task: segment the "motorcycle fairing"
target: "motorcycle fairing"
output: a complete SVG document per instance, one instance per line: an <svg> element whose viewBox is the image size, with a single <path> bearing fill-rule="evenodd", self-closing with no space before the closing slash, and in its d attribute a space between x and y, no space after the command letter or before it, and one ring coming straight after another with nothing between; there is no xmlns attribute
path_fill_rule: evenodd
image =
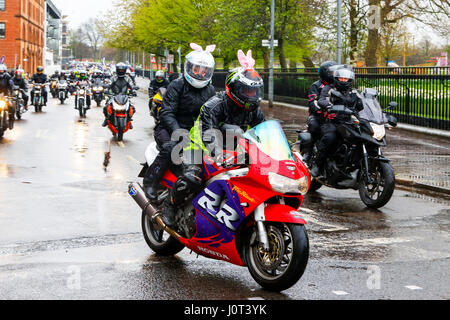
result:
<svg viewBox="0 0 450 320"><path fill-rule="evenodd" d="M245 265L240 256L237 250L236 243L236 231L240 225L245 220L246 215L240 203L239 195L233 189L232 184L224 180L220 180L212 183L195 198L192 203L196 212L196 225L197 229L194 237L190 239L182 239L183 244L195 252L212 258L226 261L241 266ZM220 247L220 250L216 249Z"/></svg>
<svg viewBox="0 0 450 320"><path fill-rule="evenodd" d="M177 180L177 177L169 170L167 170L162 179L161 184L166 187L170 189L172 189L173 186Z"/></svg>

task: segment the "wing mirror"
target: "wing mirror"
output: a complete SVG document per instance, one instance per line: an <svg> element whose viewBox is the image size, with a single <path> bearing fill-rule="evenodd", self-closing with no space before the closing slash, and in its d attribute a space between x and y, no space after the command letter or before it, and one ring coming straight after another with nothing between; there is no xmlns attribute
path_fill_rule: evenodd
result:
<svg viewBox="0 0 450 320"><path fill-rule="evenodd" d="M397 118L391 115L387 115L388 124L392 126L392 127L396 127L398 123L398 122Z"/></svg>

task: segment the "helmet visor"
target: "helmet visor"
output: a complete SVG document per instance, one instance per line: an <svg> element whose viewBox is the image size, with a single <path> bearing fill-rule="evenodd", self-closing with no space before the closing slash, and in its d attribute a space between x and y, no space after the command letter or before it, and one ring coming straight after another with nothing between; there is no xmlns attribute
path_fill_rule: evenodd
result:
<svg viewBox="0 0 450 320"><path fill-rule="evenodd" d="M350 80L354 80L355 76L353 71L348 69L343 68L336 70L334 73L334 77L339 79L341 78Z"/></svg>
<svg viewBox="0 0 450 320"><path fill-rule="evenodd" d="M263 98L264 94L263 85L255 85L251 86L238 81L235 85L235 92L238 97L245 103L248 103L252 105L259 103Z"/></svg>
<svg viewBox="0 0 450 320"><path fill-rule="evenodd" d="M191 63L193 62L187 61L186 64L186 72L193 78L197 80L203 81L210 80L212 77L214 69L210 67L203 66L196 64Z"/></svg>

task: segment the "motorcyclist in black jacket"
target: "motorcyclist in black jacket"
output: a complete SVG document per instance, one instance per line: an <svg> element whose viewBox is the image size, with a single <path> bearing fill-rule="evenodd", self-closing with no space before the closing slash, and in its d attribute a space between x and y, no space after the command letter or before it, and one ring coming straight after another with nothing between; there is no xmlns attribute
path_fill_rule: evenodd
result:
<svg viewBox="0 0 450 320"><path fill-rule="evenodd" d="M3 64L0 64L0 93L6 96L10 96L11 95L12 85L12 80L11 76L7 71L7 66ZM10 116L14 117L14 111L13 107L10 103L8 106L8 111L10 115Z"/></svg>
<svg viewBox="0 0 450 320"><path fill-rule="evenodd" d="M246 57L240 49L238 56L243 67L234 70L228 75L225 85L226 91L218 94L206 102L202 108L199 117L191 131L192 142L190 147L185 152L184 174L177 180L170 192L169 196L163 204L162 219L171 228L174 224L176 209L183 205L186 199L202 190L204 180L202 156L198 157L194 154L199 151L203 155L203 151L216 158L216 163L223 164L223 150L227 147L234 148L234 138L237 131L243 132L265 121L265 116L259 107L262 98L263 80L253 68L255 63L250 51ZM233 131L229 137L227 132L219 131L223 125L231 126Z"/></svg>
<svg viewBox="0 0 450 320"><path fill-rule="evenodd" d="M44 74L44 69L42 66L38 66L37 69L37 73L36 73L32 76L31 81L33 83L39 84L43 84L44 85L42 89L42 96L44 99L44 106L46 106L47 105L48 93L45 86L48 80L48 78L46 74ZM34 90L31 90L31 101L34 101Z"/></svg>
<svg viewBox="0 0 450 320"><path fill-rule="evenodd" d="M114 96L119 95L126 95L129 93L133 93L135 88L132 83L130 79L126 76L126 74L128 67L125 63L118 63L116 66L116 75L112 79L112 81L107 91ZM108 126L109 115L107 110L109 106L109 100L103 110L103 114L104 112L105 119L102 125L104 127ZM135 114L135 106L130 106L133 110L133 114ZM129 128L132 129L132 123Z"/></svg>
<svg viewBox="0 0 450 320"><path fill-rule="evenodd" d="M149 109L151 109L152 105L152 100L160 88L167 88L169 84L169 82L164 76L164 72L160 70L158 71L157 71L155 75L155 79L151 81L148 88L149 98Z"/></svg>
<svg viewBox="0 0 450 320"><path fill-rule="evenodd" d="M311 154L314 143L320 139L321 133L321 126L324 122L321 108L318 106L317 102L320 96L322 90L325 86L333 83L334 81L333 74L336 67L338 67L337 63L333 61L326 61L320 65L319 72L320 79L312 84L308 92L308 98L309 116L307 120L308 130L312 137L311 143L307 146L305 146L304 159L306 161L308 160Z"/></svg>
<svg viewBox="0 0 450 320"><path fill-rule="evenodd" d="M318 103L322 111L324 122L321 127L321 132L322 136L318 146L318 154L314 166L311 171L312 176L317 177L321 175L324 168L325 161L332 147L335 143L337 139L337 127L342 123L348 120L349 116L336 114L331 112L332 105L343 105L355 111L359 111L363 110L363 103L357 90L353 88L353 84L355 77L354 73L351 69L346 67L347 68L340 68L334 72L334 81L333 85L328 85L324 87L319 98ZM339 97L332 94L334 90L338 91L343 97Z"/></svg>
<svg viewBox="0 0 450 320"><path fill-rule="evenodd" d="M195 44L191 44L191 48L195 50L187 55L184 70L184 77L171 82L163 99L163 105L160 114L160 121L154 129L155 140L160 148L160 152L155 160L148 170L144 179L144 186L147 197L151 200L156 199L156 193L160 182L165 172L171 166L171 154L174 147L178 144L178 140L174 141L171 138L173 133L180 133L181 129L186 133L193 127L195 122L199 115L201 108L205 102L215 95L215 90L211 83L212 76L214 71L215 62L211 52L215 50L215 46L208 46L205 51L199 46Z"/></svg>
<svg viewBox="0 0 450 320"><path fill-rule="evenodd" d="M11 76L7 71L7 66L3 64L0 64L0 93L4 94L5 96L9 96L11 92L12 86L12 80Z"/></svg>
<svg viewBox="0 0 450 320"><path fill-rule="evenodd" d="M23 101L24 99L24 106L27 110L28 109L27 105L28 105L29 96L27 94L28 90L28 86L23 76L23 70L19 69L15 71L14 79L13 77L12 81L13 85L18 87L21 89L22 97Z"/></svg>

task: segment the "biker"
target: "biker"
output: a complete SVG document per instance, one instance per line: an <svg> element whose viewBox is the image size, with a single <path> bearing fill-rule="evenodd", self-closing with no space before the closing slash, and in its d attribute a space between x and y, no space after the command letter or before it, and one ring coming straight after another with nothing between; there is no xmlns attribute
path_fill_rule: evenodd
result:
<svg viewBox="0 0 450 320"><path fill-rule="evenodd" d="M15 71L14 77L12 80L13 85L18 87L21 89L22 97L23 101L24 99L24 106L27 111L28 109L28 102L29 98L27 94L28 88L27 82L25 81L24 76L24 71L21 69L19 69Z"/></svg>
<svg viewBox="0 0 450 320"><path fill-rule="evenodd" d="M36 73L32 76L31 81L34 84L41 84L43 85L42 92L42 96L44 99L44 106L48 105L47 104L47 102L48 94L45 86L46 82L47 84L48 78L46 74L44 74L44 69L42 66L38 66L37 69L37 73ZM31 101L34 101L34 90L31 90Z"/></svg>
<svg viewBox="0 0 450 320"><path fill-rule="evenodd" d="M0 93L4 94L5 96L9 96L11 91L12 86L11 85L11 80L12 80L10 75L7 71L7 66L4 64L0 64Z"/></svg>
<svg viewBox="0 0 450 320"><path fill-rule="evenodd" d="M118 63L116 66L116 74L112 77L110 85L108 89L108 93L114 95L127 95L128 92L133 93L134 91L134 87L131 79L126 76L126 72L128 68L126 64L122 63ZM109 103L108 101L103 109L105 119L102 125L104 127L108 126L109 115L108 111ZM136 111L134 106L131 106L134 115ZM130 124L130 130L134 127ZM133 119L128 119L131 121Z"/></svg>
<svg viewBox="0 0 450 320"><path fill-rule="evenodd" d="M149 106L150 110L152 106L152 100L153 98L157 93L160 88L167 88L169 84L169 81L164 77L164 73L162 70L158 70L155 75L155 79L150 82L148 90L149 94Z"/></svg>
<svg viewBox="0 0 450 320"><path fill-rule="evenodd" d="M84 88L86 91L86 103L87 109L90 109L91 103L91 99L89 91L88 91L90 87L90 81L88 80L86 71L84 71L82 70L79 74L79 78L75 85L78 88ZM78 101L78 95L76 95L75 98L75 109L78 109L77 103Z"/></svg>
<svg viewBox="0 0 450 320"><path fill-rule="evenodd" d="M155 126L154 133L155 140L161 151L147 171L144 180L144 187L147 197L151 200L155 200L158 187L161 180L165 172L171 166L171 154L173 149L178 143L178 141L172 141L171 135L182 128L187 132L192 128L199 115L201 108L205 102L215 95L215 90L211 83L215 65L215 60L211 53L215 50L215 45L208 46L205 51L199 46L192 43L191 47L194 51L190 52L186 57L184 69L184 77L177 79L170 83L164 96L162 108L160 114L160 122Z"/></svg>
<svg viewBox="0 0 450 320"><path fill-rule="evenodd" d="M222 163L224 146L230 141L224 141L222 134L218 135L219 130L223 124L234 127L233 139L238 132L243 132L265 121L265 116L259 107L262 99L264 81L253 68L255 62L250 53L246 56L242 53L240 60L242 67L233 70L227 77L225 85L226 91L219 93L205 103L195 124L191 131L192 142L190 147L185 150L186 154L184 166L184 173L176 182L171 190L170 196L164 201L162 216L164 222L170 227L174 226L175 211L191 196L201 191L204 183L203 167L202 159L196 159L195 151L201 149L215 158L217 163ZM200 163L194 163L195 159Z"/></svg>
<svg viewBox="0 0 450 320"><path fill-rule="evenodd" d="M335 143L337 139L337 135L336 131L338 126L347 120L349 116L341 115L337 115L331 112L332 105L344 105L355 112L363 110L363 103L357 90L352 88L353 86L355 75L351 68L344 67L334 71L334 83L324 87L319 98L318 103L321 109L325 121L321 128L321 132L322 136L318 145L318 151L317 158L311 172L312 176L317 177L322 174L325 162L330 149ZM342 94L342 97L337 97L331 93L335 90Z"/></svg>
<svg viewBox="0 0 450 320"><path fill-rule="evenodd" d="M135 76L132 75L131 70L130 71L131 66L128 66L126 73L127 77L130 79L134 86L136 86Z"/></svg>
<svg viewBox="0 0 450 320"><path fill-rule="evenodd" d="M320 79L312 84L308 92L308 98L309 116L307 122L308 131L311 135L312 139L311 143L305 147L304 160L308 161L310 157L314 143L320 139L321 133L321 126L324 122L321 108L317 105L317 101L323 88L327 85L332 84L334 81L333 75L334 69L338 67L337 63L333 61L326 61L320 65L319 72Z"/></svg>
<svg viewBox="0 0 450 320"><path fill-rule="evenodd" d="M104 79L103 72L98 69L96 69L92 75L91 78L92 83L95 83L95 80L100 79L102 82Z"/></svg>
<svg viewBox="0 0 450 320"><path fill-rule="evenodd" d="M60 73L57 69L52 76L49 78L52 80L54 79L59 80L62 73L60 75Z"/></svg>

